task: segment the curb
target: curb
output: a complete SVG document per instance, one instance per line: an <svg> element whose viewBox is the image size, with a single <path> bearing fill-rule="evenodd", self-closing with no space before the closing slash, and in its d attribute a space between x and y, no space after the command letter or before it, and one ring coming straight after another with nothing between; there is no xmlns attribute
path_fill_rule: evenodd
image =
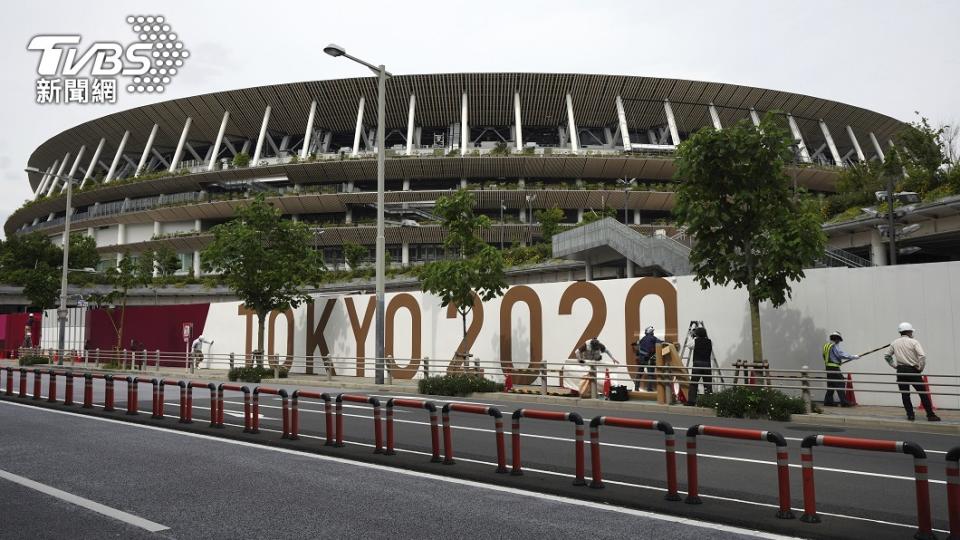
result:
<svg viewBox="0 0 960 540"><path fill-rule="evenodd" d="M791 420L793 424L820 426L831 426L855 428L882 428L888 430L894 428L903 432L908 432L953 435L960 435L960 425L955 424L933 423L919 420L912 422L903 419L864 417L848 417L820 414L804 414L802 415L793 415Z"/></svg>

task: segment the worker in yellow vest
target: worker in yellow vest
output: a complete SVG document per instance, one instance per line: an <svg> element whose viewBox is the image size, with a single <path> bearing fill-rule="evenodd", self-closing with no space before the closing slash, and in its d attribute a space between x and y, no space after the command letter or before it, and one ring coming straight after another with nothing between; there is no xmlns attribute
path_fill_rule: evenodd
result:
<svg viewBox="0 0 960 540"><path fill-rule="evenodd" d="M845 383L841 370L841 366L844 362L856 359L860 356L846 353L839 347L843 339L839 331L834 331L829 336L828 342L824 344L822 352L826 373L828 389L825 394L823 405L828 407L837 406L833 399L833 395L835 390L839 398L839 406L844 407L852 406L846 399Z"/></svg>

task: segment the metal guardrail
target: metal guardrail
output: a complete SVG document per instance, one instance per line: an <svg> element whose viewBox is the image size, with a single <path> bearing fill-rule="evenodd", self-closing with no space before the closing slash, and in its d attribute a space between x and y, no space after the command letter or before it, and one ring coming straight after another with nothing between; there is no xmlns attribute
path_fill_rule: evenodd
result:
<svg viewBox="0 0 960 540"><path fill-rule="evenodd" d="M690 373L688 369L670 365L640 366L609 362L541 361L528 368L506 368L497 360L484 360L474 357L437 361L428 358L395 358L387 356L383 363L386 383L456 373L481 375L496 382L505 382L505 374L510 374L513 384L544 395L573 393L564 383L574 379L581 388L587 383L587 393L580 397L594 397L600 393L609 372L611 377L623 382L623 376L654 385L658 392L658 401L669 403L677 399L677 385L687 385ZM300 356L277 354L259 356L234 353L200 355L183 351L139 351L95 349L65 354L64 367L151 371L181 369L188 373L253 366L261 366L273 371L276 378L290 374L296 376L316 376L318 381L332 381L334 376L356 377L357 366L363 366L364 373L372 373L377 359L325 355ZM813 401L813 393L829 390L827 370L803 369L771 369L768 365L738 360L732 367L711 368L712 384L715 391L729 387L770 388L803 398L809 410ZM900 394L895 372L842 371L854 378L857 393ZM960 375L928 373L924 375L928 395L935 397L960 398ZM19 356L37 355L50 357L52 364L59 361L52 349L19 349Z"/></svg>

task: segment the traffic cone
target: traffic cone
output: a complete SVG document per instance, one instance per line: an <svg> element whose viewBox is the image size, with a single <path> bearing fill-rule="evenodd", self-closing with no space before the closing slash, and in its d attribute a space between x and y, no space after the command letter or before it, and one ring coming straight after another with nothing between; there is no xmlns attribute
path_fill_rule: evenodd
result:
<svg viewBox="0 0 960 540"><path fill-rule="evenodd" d="M852 382L852 375L848 373L847 378L845 394L846 402L852 405L858 405L855 395Z"/></svg>
<svg viewBox="0 0 960 540"><path fill-rule="evenodd" d="M605 369L605 376L603 384L603 392L604 396L608 399L610 398L611 388L611 381L609 369Z"/></svg>
<svg viewBox="0 0 960 540"><path fill-rule="evenodd" d="M508 392L512 391L513 387L513 384L511 375L508 371L505 375L504 385L504 389L507 393Z"/></svg>
<svg viewBox="0 0 960 540"><path fill-rule="evenodd" d="M924 388L924 392L929 392L928 376L923 376ZM937 407L933 403L932 399L933 395L930 395L931 404L933 405L933 411L926 411L929 413L937 410ZM919 407L921 410L925 410L922 401Z"/></svg>

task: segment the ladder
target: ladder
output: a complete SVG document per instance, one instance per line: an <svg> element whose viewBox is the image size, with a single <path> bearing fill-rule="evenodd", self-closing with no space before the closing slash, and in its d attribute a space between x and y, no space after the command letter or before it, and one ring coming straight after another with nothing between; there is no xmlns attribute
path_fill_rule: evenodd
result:
<svg viewBox="0 0 960 540"><path fill-rule="evenodd" d="M686 333L681 351L681 361L688 370L692 368L692 362L693 342L695 338L694 332L699 328L706 328L704 322L694 320L689 323L687 334ZM725 383L724 379L715 355L711 348L711 363L713 368L717 370L717 378L722 386Z"/></svg>

